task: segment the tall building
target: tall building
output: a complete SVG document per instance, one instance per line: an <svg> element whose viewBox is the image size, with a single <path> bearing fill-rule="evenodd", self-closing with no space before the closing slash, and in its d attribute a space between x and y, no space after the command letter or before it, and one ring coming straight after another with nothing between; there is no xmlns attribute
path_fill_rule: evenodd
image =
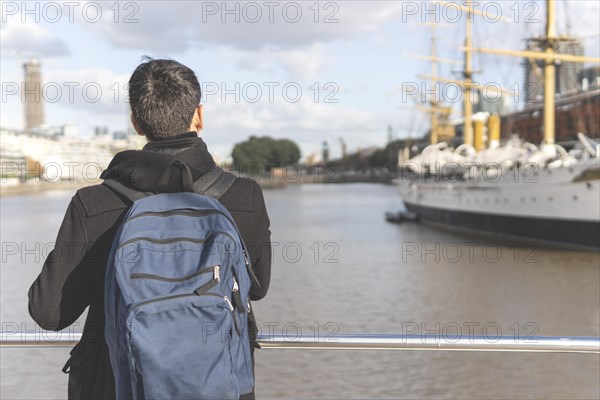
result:
<svg viewBox="0 0 600 400"><path fill-rule="evenodd" d="M492 114L501 114L505 112L506 108L506 104L509 100L503 95L490 89L475 89L473 92L474 100L473 109L473 113L484 112Z"/></svg>
<svg viewBox="0 0 600 400"><path fill-rule="evenodd" d="M41 64L37 59L33 58L30 61L23 64L24 72L24 83L22 89L23 91L22 98L24 102L24 125L25 131L29 131L33 128L44 124L44 101L42 93Z"/></svg>
<svg viewBox="0 0 600 400"><path fill-rule="evenodd" d="M538 60L536 61L525 59L523 64L524 66L524 101L526 104L532 102L542 101L544 94L543 74L544 68L544 60ZM556 63L556 87L555 94L563 95L577 92L580 88L581 83L578 78L584 64L569 62ZM555 51L558 53L582 56L584 55L584 47L581 41L577 39L568 39L558 42ZM532 51L543 52L544 50L541 45L544 42L538 38L531 38L527 40L527 50Z"/></svg>
<svg viewBox="0 0 600 400"><path fill-rule="evenodd" d="M582 91L585 91L600 88L600 67L596 66L592 66L584 69L578 74L578 81L581 83Z"/></svg>

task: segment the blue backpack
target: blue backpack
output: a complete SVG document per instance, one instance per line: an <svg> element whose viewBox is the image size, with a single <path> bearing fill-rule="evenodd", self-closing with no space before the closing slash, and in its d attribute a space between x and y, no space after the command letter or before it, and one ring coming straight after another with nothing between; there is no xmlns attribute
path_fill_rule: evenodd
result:
<svg viewBox="0 0 600 400"><path fill-rule="evenodd" d="M106 180L104 184L133 202L116 234L110 252L105 279L105 335L115 379L117 399L237 399L242 394L252 392L254 385L253 368L248 333L247 314L250 310L249 293L251 282L258 283L253 273L242 238L229 212L216 199L230 187L236 177L215 167L193 185L193 192L152 194L136 192L113 180Z"/></svg>

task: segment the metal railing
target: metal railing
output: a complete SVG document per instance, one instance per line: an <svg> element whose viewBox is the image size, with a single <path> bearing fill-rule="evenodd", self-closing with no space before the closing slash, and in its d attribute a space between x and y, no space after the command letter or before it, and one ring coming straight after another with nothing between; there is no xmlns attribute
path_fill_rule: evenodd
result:
<svg viewBox="0 0 600 400"><path fill-rule="evenodd" d="M417 334L339 334L326 337L321 337L313 335L270 335L262 334L257 336L261 348L271 349L368 350L421 350L515 352L583 353L600 354L600 337L551 337L547 336L520 338L509 336L486 337L482 336L450 337L432 334L421 335ZM72 347L81 339L81 332L21 331L5 331L0 333L0 347Z"/></svg>

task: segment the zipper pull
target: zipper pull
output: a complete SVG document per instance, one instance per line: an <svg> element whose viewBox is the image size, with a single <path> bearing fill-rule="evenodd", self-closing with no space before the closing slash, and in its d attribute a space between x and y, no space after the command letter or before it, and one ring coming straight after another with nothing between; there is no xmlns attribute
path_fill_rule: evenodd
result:
<svg viewBox="0 0 600 400"><path fill-rule="evenodd" d="M224 296L224 299L228 306L230 310L230 311L234 311L234 309L233 305L228 296Z"/></svg>
<svg viewBox="0 0 600 400"><path fill-rule="evenodd" d="M213 269L213 279L217 281L218 282L220 282L220 267L219 265L215 265Z"/></svg>
<svg viewBox="0 0 600 400"><path fill-rule="evenodd" d="M232 298L233 302L240 313L243 313L245 309L241 296L241 293L240 293L238 284L234 276L233 281Z"/></svg>
<svg viewBox="0 0 600 400"><path fill-rule="evenodd" d="M236 313L234 312L234 308L228 296L224 296L224 299L229 307L233 320L235 329L239 337L241 334L241 333L239 325L236 317Z"/></svg>

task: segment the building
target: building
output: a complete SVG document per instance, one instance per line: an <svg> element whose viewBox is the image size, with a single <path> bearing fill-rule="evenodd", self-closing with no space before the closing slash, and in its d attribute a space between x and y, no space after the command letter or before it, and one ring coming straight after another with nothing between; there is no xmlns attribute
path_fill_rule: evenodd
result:
<svg viewBox="0 0 600 400"><path fill-rule="evenodd" d="M485 112L491 114L503 114L508 108L507 103L511 100L501 93L495 90L493 86L489 86L491 88L482 90L479 89L475 89L472 95L474 96L473 113Z"/></svg>
<svg viewBox="0 0 600 400"><path fill-rule="evenodd" d="M37 59L33 58L30 61L23 64L24 72L24 78L22 98L24 106L24 127L26 131L30 131L31 129L44 124L44 108L43 89L41 75L41 64Z"/></svg>
<svg viewBox="0 0 600 400"><path fill-rule="evenodd" d="M63 136L68 137L76 137L78 136L77 131L77 127L75 124L71 123L66 123L61 126L61 132Z"/></svg>
<svg viewBox="0 0 600 400"><path fill-rule="evenodd" d="M524 59L523 63L524 69L524 86L523 91L525 104L542 101L544 96L544 86L543 82L544 60L535 60ZM556 64L556 89L555 94L560 95L566 95L576 93L581 89L581 82L578 78L583 68L583 64L570 62L562 62ZM557 43L556 50L558 53L582 56L584 55L584 47L582 43L579 39L567 39ZM527 51L543 52L543 40L539 38L531 38L527 40Z"/></svg>
<svg viewBox="0 0 600 400"><path fill-rule="evenodd" d="M571 144L577 142L577 133L581 132L591 138L596 140L600 138L600 117L598 111L600 107L600 88L556 99L555 120L555 139L557 143L567 147ZM523 110L501 116L501 137L506 140L514 134L531 143L538 144L543 141L543 103L538 102L527 105Z"/></svg>
<svg viewBox="0 0 600 400"><path fill-rule="evenodd" d="M0 177L19 178L21 182L31 178L39 178L34 181L44 181L55 182L59 180L76 180L89 182L97 180L101 172L107 168L114 155L120 151L139 148L134 136L124 136L120 141L112 141L109 136L94 136L82 138L75 133L67 132L75 126L67 123L61 127L46 127L44 131L38 127L29 131L16 131L8 129L0 129L0 140L2 144L0 148Z"/></svg>
<svg viewBox="0 0 600 400"><path fill-rule="evenodd" d="M99 136L108 136L109 134L109 130L108 126L97 126L95 127L94 128L94 135L98 137Z"/></svg>
<svg viewBox="0 0 600 400"><path fill-rule="evenodd" d="M594 90L600 88L600 67L596 66L592 66L594 67L589 67L582 70L580 72L578 75L578 80L581 84L582 91Z"/></svg>

